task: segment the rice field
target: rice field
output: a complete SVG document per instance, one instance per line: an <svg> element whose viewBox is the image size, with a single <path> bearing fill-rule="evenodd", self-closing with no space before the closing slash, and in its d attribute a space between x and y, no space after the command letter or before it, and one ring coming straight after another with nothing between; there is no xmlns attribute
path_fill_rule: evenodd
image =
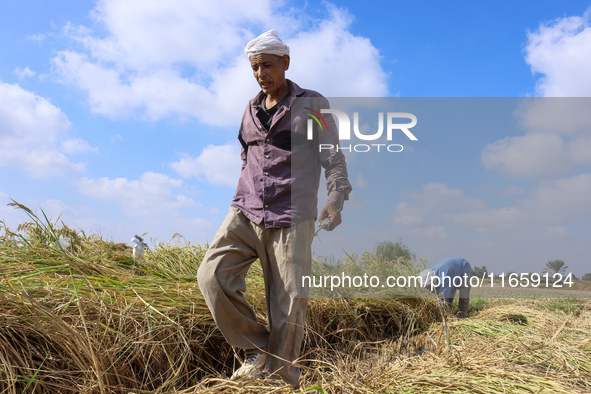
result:
<svg viewBox="0 0 591 394"><path fill-rule="evenodd" d="M291 387L272 380L229 380L232 371L239 365L242 353L227 345L215 325L199 291L194 277L208 245L193 245L177 235L168 243L147 251L142 261L134 266L130 246L106 241L36 215L25 207L16 205L30 214L31 221L14 230L9 229L0 222L0 393L292 393ZM315 298L309 302L305 342L299 364L303 370L302 389L294 392L348 393L591 393L591 301L587 298L480 299L471 301L470 318L461 320L443 314L432 297L403 299ZM261 321L265 321L265 303L260 267L255 263L249 274L247 296ZM60 236L71 238L71 247L64 249L59 242Z"/></svg>

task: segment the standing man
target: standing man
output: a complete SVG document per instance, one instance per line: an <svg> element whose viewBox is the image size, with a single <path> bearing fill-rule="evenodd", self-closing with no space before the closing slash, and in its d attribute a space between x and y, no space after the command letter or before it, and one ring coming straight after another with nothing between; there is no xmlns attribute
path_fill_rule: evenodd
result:
<svg viewBox="0 0 591 394"><path fill-rule="evenodd" d="M470 292L470 275L471 267L470 263L461 257L454 257L441 260L431 268L423 271L419 275L425 288L435 293L446 300L448 306L451 306L456 293L459 290L458 318L464 318L468 316Z"/></svg>
<svg viewBox="0 0 591 394"><path fill-rule="evenodd" d="M245 349L244 363L231 377L258 377L267 374L278 376L295 388L299 388L300 370L296 365L303 339L309 289L302 287L302 276L311 275L311 245L314 233L314 222L317 216L317 196L322 165L327 180L328 200L319 217L319 222L327 218L331 219L329 232L341 223L341 209L351 190L344 155L336 149L318 149L319 142L338 147L338 137L332 117L326 116L327 130L317 133L313 140L307 139L304 130L305 118L293 104L295 99L302 98L308 102L322 102L322 108L328 108L328 102L317 92L301 88L284 76L290 65L289 48L279 37L273 29L247 43L245 52L261 90L248 104L243 116L238 137L241 143L242 169L236 192L228 214L213 240L198 271L198 283L205 300L221 332L230 344ZM251 265L258 258L262 264L269 326L257 322L254 310L247 302L243 294L246 289L245 277Z"/></svg>

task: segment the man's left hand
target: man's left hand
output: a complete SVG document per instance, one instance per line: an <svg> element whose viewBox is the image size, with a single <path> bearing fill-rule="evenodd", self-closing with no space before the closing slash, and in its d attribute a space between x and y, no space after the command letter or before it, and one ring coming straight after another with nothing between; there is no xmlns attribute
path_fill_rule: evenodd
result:
<svg viewBox="0 0 591 394"><path fill-rule="evenodd" d="M332 224L325 230L331 231L338 226L342 222L340 210L337 206L331 203L327 203L325 207L321 211L318 221L318 226L325 218L330 218Z"/></svg>

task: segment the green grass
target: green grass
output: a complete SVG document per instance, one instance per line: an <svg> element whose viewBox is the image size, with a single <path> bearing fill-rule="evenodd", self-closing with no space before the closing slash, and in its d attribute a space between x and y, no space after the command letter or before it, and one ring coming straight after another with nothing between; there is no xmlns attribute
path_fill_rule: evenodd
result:
<svg viewBox="0 0 591 394"><path fill-rule="evenodd" d="M557 299L550 299L544 306L545 309L552 311L560 311L573 316L578 316L585 310L587 301L583 299L565 298L561 298Z"/></svg>
<svg viewBox="0 0 591 394"><path fill-rule="evenodd" d="M32 221L14 232L4 226L0 227L0 393L183 393L288 393L293 391L275 380L233 381L226 379L241 360L240 351L229 346L215 325L194 278L207 246L191 245L179 236L147 252L143 261L134 269L130 248L70 228L28 211ZM501 393L566 393L591 391L591 303L587 300L557 299L472 299L469 319L459 320L443 314L429 292L426 296L401 299L351 297L318 298L310 299L301 361L303 389L325 393ZM350 256L343 263L351 273L365 272L396 274L421 268L407 261L387 262L368 252L362 256ZM255 263L247 277L247 297L260 321L265 322L266 309L260 264ZM60 235L72 238L72 249L65 250L58 246ZM317 275L331 272L335 267L316 262ZM449 347L444 333L449 332Z"/></svg>

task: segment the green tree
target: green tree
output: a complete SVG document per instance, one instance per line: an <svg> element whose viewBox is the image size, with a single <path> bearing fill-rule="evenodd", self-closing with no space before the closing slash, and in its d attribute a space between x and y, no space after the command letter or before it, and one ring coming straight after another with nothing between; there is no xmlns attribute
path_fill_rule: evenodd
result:
<svg viewBox="0 0 591 394"><path fill-rule="evenodd" d="M472 268L472 272L471 274L472 276L476 276L480 278L487 275L488 273L486 266L483 266L481 267L476 266Z"/></svg>
<svg viewBox="0 0 591 394"><path fill-rule="evenodd" d="M566 273L566 269L570 267L566 266L564 261L558 259L556 260L551 260L546 263L546 267L544 268L544 272L555 273L563 274Z"/></svg>
<svg viewBox="0 0 591 394"><path fill-rule="evenodd" d="M377 257L385 261L397 261L401 257L405 258L403 259L414 261L416 256L414 252L411 252L409 248L400 239L398 242L394 243L390 241L384 241L380 243L377 243L375 253Z"/></svg>
<svg viewBox="0 0 591 394"><path fill-rule="evenodd" d="M591 273L587 273L583 275L581 279L585 281L591 281Z"/></svg>

